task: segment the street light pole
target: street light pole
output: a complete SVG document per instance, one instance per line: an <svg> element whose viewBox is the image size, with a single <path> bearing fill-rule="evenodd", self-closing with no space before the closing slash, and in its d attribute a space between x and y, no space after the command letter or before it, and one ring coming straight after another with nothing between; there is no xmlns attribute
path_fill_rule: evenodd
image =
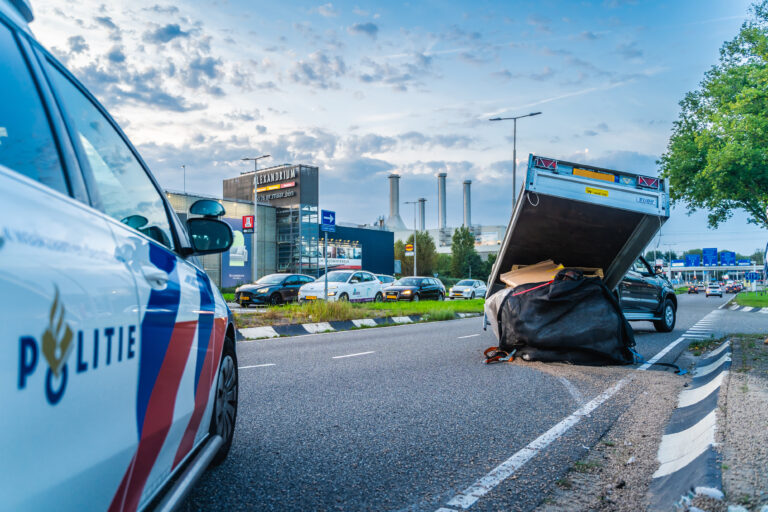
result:
<svg viewBox="0 0 768 512"><path fill-rule="evenodd" d="M240 159L243 161L254 161L253 190L253 233L251 250L252 254L251 260L252 280L254 283L257 279L257 258L258 236L257 213L257 178L256 174L258 170L258 160L269 157L272 155L267 154L256 157L247 157Z"/></svg>
<svg viewBox="0 0 768 512"><path fill-rule="evenodd" d="M184 175L183 182L183 189L185 196L186 194L186 166L187 165L183 164L181 166L183 170L183 177Z"/></svg>
<svg viewBox="0 0 768 512"><path fill-rule="evenodd" d="M534 112L525 115L510 117L503 117L490 118L489 121L494 121L513 120L513 174L512 178L513 192L513 214L516 203L516 193L517 195L516 179L516 123L518 119L539 115L543 112Z"/></svg>

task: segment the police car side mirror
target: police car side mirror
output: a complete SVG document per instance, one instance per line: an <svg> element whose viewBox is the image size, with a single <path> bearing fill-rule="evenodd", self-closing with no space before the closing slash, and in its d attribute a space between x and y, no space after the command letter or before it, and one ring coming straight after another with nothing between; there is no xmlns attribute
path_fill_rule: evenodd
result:
<svg viewBox="0 0 768 512"><path fill-rule="evenodd" d="M194 254L211 254L225 252L230 248L233 242L233 233L231 227L227 224L219 220L208 218L192 218L187 220L187 229Z"/></svg>
<svg viewBox="0 0 768 512"><path fill-rule="evenodd" d="M214 200L206 199L201 199L192 204L188 213L195 215L201 215L207 217L222 217L225 213L225 209L220 203Z"/></svg>

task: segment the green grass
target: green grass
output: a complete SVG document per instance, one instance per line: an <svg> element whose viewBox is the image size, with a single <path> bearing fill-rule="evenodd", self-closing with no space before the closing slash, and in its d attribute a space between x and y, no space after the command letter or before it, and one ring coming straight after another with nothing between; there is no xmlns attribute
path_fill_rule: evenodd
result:
<svg viewBox="0 0 768 512"><path fill-rule="evenodd" d="M222 293L223 297L226 302L234 302L235 298L235 294L233 293Z"/></svg>
<svg viewBox="0 0 768 512"><path fill-rule="evenodd" d="M677 295L689 293L688 292L689 287L687 286L683 286L675 288L675 294Z"/></svg>
<svg viewBox="0 0 768 512"><path fill-rule="evenodd" d="M689 344L688 350L692 352L694 356L699 356L704 353L715 348L721 344L728 337L724 337L718 338L711 337L708 339L698 340L693 342Z"/></svg>
<svg viewBox="0 0 768 512"><path fill-rule="evenodd" d="M346 302L329 302L321 301L272 307L267 307L265 312L252 311L235 314L237 327L247 327L283 324L338 321L368 318L395 316L424 315L428 321L435 321L453 319L456 313L481 313L483 309L483 298L470 301L436 301L373 303L358 304Z"/></svg>
<svg viewBox="0 0 768 512"><path fill-rule="evenodd" d="M764 292L742 292L736 295L736 303L742 306L757 307L768 307L768 293Z"/></svg>

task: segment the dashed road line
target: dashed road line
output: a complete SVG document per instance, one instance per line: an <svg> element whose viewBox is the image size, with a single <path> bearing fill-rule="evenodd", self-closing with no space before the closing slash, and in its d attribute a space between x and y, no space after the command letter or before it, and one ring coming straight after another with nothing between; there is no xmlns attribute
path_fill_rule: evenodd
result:
<svg viewBox="0 0 768 512"><path fill-rule="evenodd" d="M252 368L265 367L276 366L276 364L274 363L264 363L266 364L262 364L243 366L237 368L240 370Z"/></svg>
<svg viewBox="0 0 768 512"><path fill-rule="evenodd" d="M472 335L460 336L459 335L458 339L463 339L475 337L480 336L480 334L470 334Z"/></svg>
<svg viewBox="0 0 768 512"><path fill-rule="evenodd" d="M351 354L337 356L333 356L332 359L339 359L353 357L371 354L375 353L375 351L366 351L368 352L364 352Z"/></svg>

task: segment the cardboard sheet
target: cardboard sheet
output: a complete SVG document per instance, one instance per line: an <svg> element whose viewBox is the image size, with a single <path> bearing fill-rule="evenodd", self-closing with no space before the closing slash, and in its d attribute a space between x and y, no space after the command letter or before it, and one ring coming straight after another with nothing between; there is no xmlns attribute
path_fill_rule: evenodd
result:
<svg viewBox="0 0 768 512"><path fill-rule="evenodd" d="M551 281L559 271L564 268L563 265L557 264L550 259L535 264L512 270L500 276L501 281L505 283L508 287L515 287L523 284Z"/></svg>

